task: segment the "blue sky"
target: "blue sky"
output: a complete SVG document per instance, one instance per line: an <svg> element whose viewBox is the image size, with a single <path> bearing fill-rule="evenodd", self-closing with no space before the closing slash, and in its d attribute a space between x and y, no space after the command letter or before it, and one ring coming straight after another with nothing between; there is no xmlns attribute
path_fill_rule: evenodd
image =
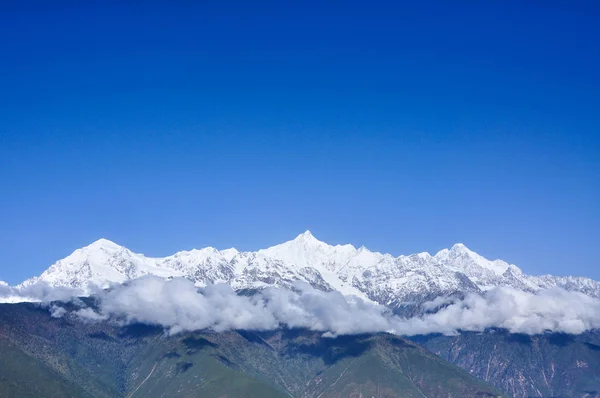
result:
<svg viewBox="0 0 600 398"><path fill-rule="evenodd" d="M183 6L119 6L20 4L0 8L0 279L13 284L38 273L75 249L103 236L147 255L163 256L178 250L210 246L251 250L282 242L308 229L327 243L349 243L396 255L441 249L459 241L488 258L504 258L531 273L578 274L600 279L597 251L600 235L600 11L598 2L547 2L542 6L527 2L413 2L418 4L335 2L286 5L282 2Z"/></svg>

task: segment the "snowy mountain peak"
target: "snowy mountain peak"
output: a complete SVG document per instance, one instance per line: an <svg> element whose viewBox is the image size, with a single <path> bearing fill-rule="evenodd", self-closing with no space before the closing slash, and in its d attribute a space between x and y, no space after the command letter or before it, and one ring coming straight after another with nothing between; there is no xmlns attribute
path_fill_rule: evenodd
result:
<svg viewBox="0 0 600 398"><path fill-rule="evenodd" d="M457 256L462 256L469 257L475 259L483 258L480 256L475 252L471 250L465 245L462 243L455 243L450 249L448 253L448 255L456 257Z"/></svg>
<svg viewBox="0 0 600 398"><path fill-rule="evenodd" d="M433 257L433 261L446 267L454 271L462 273L483 290L487 290L493 287L507 283L505 274L509 268L509 264L501 260L490 261L477 253L468 249L463 243L456 243L450 250L446 249L441 250ZM513 266L515 270L518 270L517 266Z"/></svg>
<svg viewBox="0 0 600 398"><path fill-rule="evenodd" d="M265 249L259 250L259 252L272 253L296 253L296 254L328 251L334 248L333 246L321 241L314 237L310 231L306 231L292 240Z"/></svg>
<svg viewBox="0 0 600 398"><path fill-rule="evenodd" d="M465 258L469 258L476 262L480 259L484 259L475 252L470 250L464 244L460 243L456 243L449 249L443 249L438 252L434 257L441 260L450 259L461 257Z"/></svg>
<svg viewBox="0 0 600 398"><path fill-rule="evenodd" d="M291 287L298 279L323 290L336 290L346 295L354 295L385 305L400 305L404 302L415 302L420 297L429 298L447 294L485 291L497 286L505 286L528 291L557 286L600 297L600 283L584 278L543 276L539 277L524 274L520 269L501 260L488 260L460 243L431 255L425 252L399 257L370 251L365 247L356 248L351 244L333 246L317 239L309 230L286 242L254 252L239 252L233 248L220 251L212 247L179 252L165 258L152 258L137 254L107 239L100 239L78 250L54 264L38 277L31 278L21 285L26 286L42 281L54 286L66 286L84 289L91 284L104 287L149 274L167 278L184 277L201 286L213 283L228 283L235 289L259 289L272 286Z"/></svg>
<svg viewBox="0 0 600 398"><path fill-rule="evenodd" d="M462 243L457 243L452 246L451 251L462 252L472 252Z"/></svg>
<svg viewBox="0 0 600 398"><path fill-rule="evenodd" d="M237 249L233 248L229 248L221 251L221 255L225 257L228 261L231 261L235 256L239 254L239 252Z"/></svg>
<svg viewBox="0 0 600 398"><path fill-rule="evenodd" d="M121 246L110 240L103 238L101 238L97 240L85 247L88 248L98 248L115 249L119 249L124 247L122 246Z"/></svg>
<svg viewBox="0 0 600 398"><path fill-rule="evenodd" d="M303 233L299 234L293 241L296 242L300 242L310 244L314 244L323 243L314 237L314 235L308 230Z"/></svg>
<svg viewBox="0 0 600 398"><path fill-rule="evenodd" d="M258 253L267 257L272 258L299 267L305 267L319 263L322 258L327 256L334 248L326 243L320 241L314 237L310 231L306 231L298 236L294 239L266 249L259 250Z"/></svg>

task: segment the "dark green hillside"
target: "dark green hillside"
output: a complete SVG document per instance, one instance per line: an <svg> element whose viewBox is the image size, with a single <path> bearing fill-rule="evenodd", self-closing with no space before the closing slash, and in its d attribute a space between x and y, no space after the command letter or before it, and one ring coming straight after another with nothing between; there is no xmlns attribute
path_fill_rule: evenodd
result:
<svg viewBox="0 0 600 398"><path fill-rule="evenodd" d="M0 336L0 397L9 398L33 398L44 397L48 398L59 397L92 397L82 389L70 382L64 379L56 372L52 370L39 361L26 354L20 349L4 338Z"/></svg>
<svg viewBox="0 0 600 398"><path fill-rule="evenodd" d="M47 310L31 304L0 305L0 335L3 339L0 375L2 379L0 396L25 397L29 396L153 397L369 397L495 397L501 395L497 390L421 347L404 339L386 334L323 338L320 333L303 330L281 330L261 333L240 331L189 333L169 336L160 328L144 325L121 327L107 323L86 324L70 316L58 319L51 318Z"/></svg>
<svg viewBox="0 0 600 398"><path fill-rule="evenodd" d="M533 336L514 334L496 330L484 333L465 333L453 337L437 335L415 338L416 341L448 361L457 365L515 397L583 397L587 398L600 397L600 333L592 332L579 335L551 334Z"/></svg>
<svg viewBox="0 0 600 398"><path fill-rule="evenodd" d="M334 397L369 396L394 397L455 397L474 396L490 397L500 395L487 385L414 344L390 335L362 336L347 336L334 339L320 337L318 333L294 330L265 333L238 332L216 333L196 333L149 344L132 365L132 372L138 375L134 385L145 375L149 379L137 390L144 395L163 396L169 391L178 391L185 396L191 396L195 393L218 387L221 378L233 378L232 388L241 383L237 391L256 391L270 385L285 396L304 397ZM247 384L248 379L264 383ZM256 396L269 396L267 390Z"/></svg>

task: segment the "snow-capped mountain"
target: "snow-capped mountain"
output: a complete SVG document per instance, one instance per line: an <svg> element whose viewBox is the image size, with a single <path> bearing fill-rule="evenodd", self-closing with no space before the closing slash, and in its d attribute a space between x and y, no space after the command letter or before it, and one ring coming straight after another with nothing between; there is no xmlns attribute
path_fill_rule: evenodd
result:
<svg viewBox="0 0 600 398"><path fill-rule="evenodd" d="M255 252L239 252L235 249L220 250L210 247L198 250L182 251L164 258L153 258L135 253L104 238L76 251L53 265L38 277L31 278L19 286L25 287L41 281L51 285L86 289L90 285L105 287L113 283L119 283L148 274L164 277L185 277L200 286L212 283L228 283L235 289L258 289L271 286L289 287L296 281L304 281L321 290L335 290L347 295L355 295L396 309L421 303L441 295L463 294L469 292L480 292L499 286L506 286L521 290L531 291L558 286L568 290L579 291L594 297L600 297L600 283L587 278L573 277L535 276L526 275L517 267L500 260L491 261L470 250L461 243L432 255L424 253L396 257L348 245L330 245L320 241L307 231L290 241Z"/></svg>

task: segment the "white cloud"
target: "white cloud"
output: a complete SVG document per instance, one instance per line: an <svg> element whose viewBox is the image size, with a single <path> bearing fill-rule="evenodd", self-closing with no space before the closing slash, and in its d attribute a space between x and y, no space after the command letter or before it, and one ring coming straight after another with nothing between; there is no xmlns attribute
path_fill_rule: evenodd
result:
<svg viewBox="0 0 600 398"><path fill-rule="evenodd" d="M147 276L132 281L126 285L117 286L113 289L100 295L102 313L126 323L138 322L156 324L169 328L172 333L210 328L217 330L238 329L258 329L263 330L276 328L278 324L274 317L267 311L261 297L251 297L239 296L227 285L212 285L205 288L201 294L193 283L181 278L166 280L152 276Z"/></svg>
<svg viewBox="0 0 600 398"><path fill-rule="evenodd" d="M392 331L390 320L394 319L387 308L372 304L355 297L348 298L337 292L321 292L304 283L296 283L296 291L269 289L261 293L266 300L266 308L281 324L291 328L297 327L328 332L333 335L340 334L354 334L384 331Z"/></svg>
<svg viewBox="0 0 600 398"><path fill-rule="evenodd" d="M50 312L52 317L55 318L60 318L64 316L67 312L68 311L64 308L56 305L52 305L50 308Z"/></svg>
<svg viewBox="0 0 600 398"><path fill-rule="evenodd" d="M93 309L89 308L83 308L73 312L74 315L82 320L86 322L91 322L102 321L108 319L107 315L100 314L94 311Z"/></svg>
<svg viewBox="0 0 600 398"><path fill-rule="evenodd" d="M153 276L146 276L95 294L98 299L98 309L80 308L70 314L87 321L114 320L124 325L137 322L164 326L170 333L206 329L220 331L230 329L271 330L282 326L322 331L328 335L368 333L384 331L404 335L435 333L454 334L461 330L470 331L482 331L488 328L504 328L512 332L536 334L548 331L578 334L588 330L600 328L600 301L580 293L566 291L561 289L543 290L535 294L507 288L496 288L482 295L468 294L464 299L439 298L423 306L431 310L441 307L438 311L407 319L394 316L384 307L372 304L355 297L346 297L337 292L321 292L304 283L297 283L294 290L268 289L250 297L237 295L228 285L211 285L199 290L193 283L181 278L166 280ZM45 285L35 286L22 290L0 286L0 297L33 297L37 301L66 300L77 292L71 289L54 289ZM53 317L65 316L65 310L57 305L50 308Z"/></svg>
<svg viewBox="0 0 600 398"><path fill-rule="evenodd" d="M590 330L600 328L600 300L595 299L578 292L569 292L559 288L547 290L542 290L535 294L503 287L490 290L483 295L469 294L463 300L457 301L436 313L410 319L399 331L409 334L421 334L434 332L452 334L459 330L480 331L493 327L506 329L516 333L537 334L548 331L578 334Z"/></svg>
<svg viewBox="0 0 600 398"><path fill-rule="evenodd" d="M47 303L53 301L69 301L72 299L83 295L83 290L64 287L53 287L44 282L40 282L28 286L19 288L6 285L0 283L0 303L33 302L40 302Z"/></svg>

